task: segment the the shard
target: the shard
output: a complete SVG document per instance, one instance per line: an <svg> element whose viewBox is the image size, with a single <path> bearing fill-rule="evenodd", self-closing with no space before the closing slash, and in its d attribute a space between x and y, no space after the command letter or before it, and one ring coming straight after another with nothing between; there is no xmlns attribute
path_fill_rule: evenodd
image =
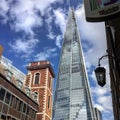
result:
<svg viewBox="0 0 120 120"><path fill-rule="evenodd" d="M65 32L64 37L60 59L58 76L57 80L57 84L55 94L53 106L53 114L52 119L55 120L95 120L94 114L94 110L92 104L90 91L86 71L81 44L79 34L77 27L75 15L74 10L70 8L69 12L68 19Z"/></svg>

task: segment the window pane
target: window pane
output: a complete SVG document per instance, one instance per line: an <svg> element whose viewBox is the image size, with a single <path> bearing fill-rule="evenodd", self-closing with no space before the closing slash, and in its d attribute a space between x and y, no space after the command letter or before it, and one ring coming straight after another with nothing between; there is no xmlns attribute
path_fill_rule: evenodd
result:
<svg viewBox="0 0 120 120"><path fill-rule="evenodd" d="M11 120L12 118L9 116L7 116L7 120Z"/></svg>
<svg viewBox="0 0 120 120"><path fill-rule="evenodd" d="M15 104L14 108L17 109L18 99L19 98L15 98L15 103L13 104Z"/></svg>
<svg viewBox="0 0 120 120"><path fill-rule="evenodd" d="M17 108L16 108L19 112L20 101L21 100L17 99Z"/></svg>
<svg viewBox="0 0 120 120"><path fill-rule="evenodd" d="M33 96L35 101L39 100L38 99L38 93L36 92L35 91L33 95L35 96Z"/></svg>
<svg viewBox="0 0 120 120"><path fill-rule="evenodd" d="M50 96L48 96L48 108L50 108Z"/></svg>
<svg viewBox="0 0 120 120"><path fill-rule="evenodd" d="M28 105L27 107L27 115L29 115L29 111L30 107Z"/></svg>
<svg viewBox="0 0 120 120"><path fill-rule="evenodd" d="M50 76L48 82L48 87L51 88L51 82L52 78Z"/></svg>
<svg viewBox="0 0 120 120"><path fill-rule="evenodd" d="M20 101L18 109L18 111L22 111L23 106L23 102L21 101Z"/></svg>
<svg viewBox="0 0 120 120"><path fill-rule="evenodd" d="M36 114L35 110L32 110L32 118L35 119L36 115Z"/></svg>
<svg viewBox="0 0 120 120"><path fill-rule="evenodd" d="M11 99L10 107L11 105L13 108L14 100L14 96L12 94Z"/></svg>
<svg viewBox="0 0 120 120"><path fill-rule="evenodd" d="M7 92L5 100L5 103L9 104L11 95L9 92Z"/></svg>
<svg viewBox="0 0 120 120"><path fill-rule="evenodd" d="M24 104L23 111L23 113L27 114L26 113L26 104Z"/></svg>
<svg viewBox="0 0 120 120"><path fill-rule="evenodd" d="M1 119L4 120L6 120L6 116L5 115L1 115Z"/></svg>
<svg viewBox="0 0 120 120"><path fill-rule="evenodd" d="M39 84L39 80L40 74L38 73L36 73L35 78L35 84Z"/></svg>
<svg viewBox="0 0 120 120"><path fill-rule="evenodd" d="M18 88L21 89L22 89L23 83L20 81L18 81Z"/></svg>
<svg viewBox="0 0 120 120"><path fill-rule="evenodd" d="M26 92L27 96L30 96L30 89L28 88L26 88Z"/></svg>
<svg viewBox="0 0 120 120"><path fill-rule="evenodd" d="M0 100L2 100L3 102L5 94L5 90L2 88L0 88Z"/></svg>

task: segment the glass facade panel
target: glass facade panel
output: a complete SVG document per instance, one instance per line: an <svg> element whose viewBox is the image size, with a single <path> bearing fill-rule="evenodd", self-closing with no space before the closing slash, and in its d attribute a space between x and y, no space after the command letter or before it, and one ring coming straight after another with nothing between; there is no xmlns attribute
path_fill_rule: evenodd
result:
<svg viewBox="0 0 120 120"><path fill-rule="evenodd" d="M19 102L18 111L22 111L23 106L23 102L21 101Z"/></svg>
<svg viewBox="0 0 120 120"><path fill-rule="evenodd" d="M5 100L5 103L9 104L10 102L11 94L8 92L7 92Z"/></svg>
<svg viewBox="0 0 120 120"><path fill-rule="evenodd" d="M27 107L25 103L24 104L23 109L23 113L26 114L26 107Z"/></svg>

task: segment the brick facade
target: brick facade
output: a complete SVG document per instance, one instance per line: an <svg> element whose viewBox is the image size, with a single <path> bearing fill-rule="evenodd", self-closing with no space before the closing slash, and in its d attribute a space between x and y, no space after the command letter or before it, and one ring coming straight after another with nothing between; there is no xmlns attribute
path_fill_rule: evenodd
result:
<svg viewBox="0 0 120 120"><path fill-rule="evenodd" d="M37 102L36 102L32 99L31 98L31 97L26 95L25 90L24 92L21 88L21 90L11 81L7 80L5 76L4 75L0 73L0 118L3 120L7 120L5 119L10 120L10 119L17 120L36 120L36 113L38 110L38 106ZM9 93L9 98L7 97L7 93ZM4 90L5 92L5 94L1 91ZM25 108L24 110L24 106L26 106Z"/></svg>
<svg viewBox="0 0 120 120"><path fill-rule="evenodd" d="M39 106L39 110L37 114L37 120L51 120L52 118L52 86L54 75L53 70L51 66L49 61L42 61L38 62L32 62L28 65L27 70L28 68L28 74L26 78L25 85L26 86L30 87L31 91L37 93L38 97L37 95L37 99Z"/></svg>

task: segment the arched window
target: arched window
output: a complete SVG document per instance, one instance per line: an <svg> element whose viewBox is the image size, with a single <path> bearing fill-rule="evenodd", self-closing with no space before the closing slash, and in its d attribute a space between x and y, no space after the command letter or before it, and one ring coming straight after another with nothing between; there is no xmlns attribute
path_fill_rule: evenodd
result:
<svg viewBox="0 0 120 120"><path fill-rule="evenodd" d="M35 78L35 80L34 84L39 84L40 77L40 73L36 73Z"/></svg>
<svg viewBox="0 0 120 120"><path fill-rule="evenodd" d="M48 82L48 87L51 88L52 77L49 77Z"/></svg>
<svg viewBox="0 0 120 120"><path fill-rule="evenodd" d="M48 110L50 107L50 96L48 96Z"/></svg>

